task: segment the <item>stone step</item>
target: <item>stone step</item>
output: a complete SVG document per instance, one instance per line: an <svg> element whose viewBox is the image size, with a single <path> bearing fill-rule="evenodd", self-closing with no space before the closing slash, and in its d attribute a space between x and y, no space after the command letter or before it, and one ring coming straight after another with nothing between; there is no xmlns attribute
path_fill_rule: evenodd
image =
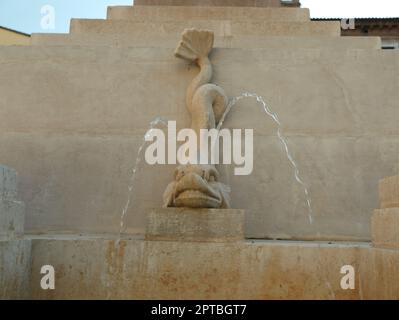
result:
<svg viewBox="0 0 399 320"><path fill-rule="evenodd" d="M181 34L185 28L196 28L210 30L214 31L216 36L250 35L275 36L335 36L339 37L341 32L339 21L293 22L243 21L237 21L225 20L221 21L209 20L171 21L158 22L114 20L86 19L71 19L70 32L76 34L76 33L99 34L122 33L134 35L134 34L157 35L162 35Z"/></svg>
<svg viewBox="0 0 399 320"><path fill-rule="evenodd" d="M230 37L215 37L215 48L250 48L287 49L310 48L328 50L357 49L381 49L381 39L378 37L302 37L248 36L232 36ZM31 45L36 46L105 46L128 47L148 47L175 48L179 42L181 37L180 35L164 35L166 36L155 35L149 36L145 34L115 34L103 35L97 34L93 35L87 34L65 34L43 33L37 33L31 35Z"/></svg>
<svg viewBox="0 0 399 320"><path fill-rule="evenodd" d="M252 21L256 20L275 21L301 21L303 22L310 21L309 9L285 8L251 8L229 7L219 7L165 6L108 6L107 19L140 21L144 20L151 21L176 21L199 20L219 20Z"/></svg>
<svg viewBox="0 0 399 320"><path fill-rule="evenodd" d="M0 200L3 199L15 199L17 196L17 176L16 171L12 169L5 166L0 166Z"/></svg>
<svg viewBox="0 0 399 320"><path fill-rule="evenodd" d="M0 199L0 236L7 236L5 237L16 235L22 235L24 232L24 215L25 207L23 202L15 201L14 200Z"/></svg>
<svg viewBox="0 0 399 320"><path fill-rule="evenodd" d="M225 6L251 7L281 7L281 0L135 0L133 4L137 6L140 5L163 6Z"/></svg>

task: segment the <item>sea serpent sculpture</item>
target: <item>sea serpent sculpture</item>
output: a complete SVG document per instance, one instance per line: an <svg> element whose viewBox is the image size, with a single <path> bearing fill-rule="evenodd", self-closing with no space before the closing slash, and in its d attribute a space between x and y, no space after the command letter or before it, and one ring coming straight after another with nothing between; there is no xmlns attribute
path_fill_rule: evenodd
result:
<svg viewBox="0 0 399 320"><path fill-rule="evenodd" d="M191 115L192 120L191 127L197 135L199 151L204 147L201 143L201 129L215 129L226 111L228 103L228 99L222 88L214 84L210 83L213 73L212 65L208 56L213 48L214 38L213 32L205 30L187 29L182 33L182 38L175 52L175 56L196 64L200 68L200 72L193 80L187 89L186 98L186 106ZM164 194L164 207L215 208L230 208L229 187L219 181L219 174L215 166L210 164L186 164L176 168L173 181L167 187Z"/></svg>

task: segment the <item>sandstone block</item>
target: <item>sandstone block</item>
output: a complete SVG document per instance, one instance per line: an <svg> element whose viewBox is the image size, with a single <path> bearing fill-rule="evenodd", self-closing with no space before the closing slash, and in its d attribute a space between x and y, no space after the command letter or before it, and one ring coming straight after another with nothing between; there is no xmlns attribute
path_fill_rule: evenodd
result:
<svg viewBox="0 0 399 320"><path fill-rule="evenodd" d="M323 48L324 51L352 49L381 49L381 39L377 37L328 37L320 36L316 37L274 36L245 36L219 36L215 37L215 48L244 48L248 49L259 48L264 48L276 50L293 50L301 48L306 49L314 49ZM174 49L180 37L180 34L170 35L124 34L110 34L106 35L94 34L66 34L44 33L32 34L31 41L31 45L36 46L104 46L127 47L148 47L169 48Z"/></svg>
<svg viewBox="0 0 399 320"><path fill-rule="evenodd" d="M379 188L380 206L382 209L399 207L399 175L397 176L389 177L381 180L379 184Z"/></svg>
<svg viewBox="0 0 399 320"><path fill-rule="evenodd" d="M244 239L244 211L235 209L199 209L177 208L163 208L161 209L153 209L148 216L146 234L146 240L172 241L217 242L239 241Z"/></svg>
<svg viewBox="0 0 399 320"><path fill-rule="evenodd" d="M231 6L254 7L280 7L281 5L280 0L135 0L134 5L152 5L161 6Z"/></svg>
<svg viewBox="0 0 399 320"><path fill-rule="evenodd" d="M373 245L377 247L388 248L399 248L399 208L389 208L376 210L375 209L372 219L371 227L372 231L372 237Z"/></svg>
<svg viewBox="0 0 399 320"><path fill-rule="evenodd" d="M112 6L108 8L107 19L132 20L140 21L144 20L153 21L176 21L199 20L226 20L249 21L259 20L276 21L300 21L305 22L310 20L309 9L279 8L275 8L227 7L204 7L182 6Z"/></svg>
<svg viewBox="0 0 399 320"><path fill-rule="evenodd" d="M189 28L204 29L213 31L216 36L254 35L271 36L334 36L339 37L341 32L340 27L340 23L336 21L308 22L293 22L247 21L213 20L166 21L162 22L144 21L112 20L92 19L71 19L70 32L74 34L79 33L108 35L106 34L132 34L161 35L181 34L185 29Z"/></svg>

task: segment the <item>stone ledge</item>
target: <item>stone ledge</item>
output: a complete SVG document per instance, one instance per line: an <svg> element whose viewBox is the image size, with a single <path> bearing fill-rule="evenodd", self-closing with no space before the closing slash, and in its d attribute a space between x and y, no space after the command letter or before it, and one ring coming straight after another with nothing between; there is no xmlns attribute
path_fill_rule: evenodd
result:
<svg viewBox="0 0 399 320"><path fill-rule="evenodd" d="M137 6L141 5L172 6L225 6L251 7L280 7L281 5L280 0L135 0L134 5Z"/></svg>
<svg viewBox="0 0 399 320"><path fill-rule="evenodd" d="M338 21L320 21L298 22L270 21L259 20L255 21L210 20L165 21L161 22L144 20L140 21L122 20L84 19L71 19L70 30L70 34L100 34L104 35L115 34L131 34L135 35L144 33L149 36L156 35L180 35L184 29L191 28L206 29L214 32L215 36L241 36L245 35L258 36L298 36L296 37L312 36L340 37L341 33L340 24Z"/></svg>
<svg viewBox="0 0 399 320"><path fill-rule="evenodd" d="M251 21L258 20L281 21L310 21L310 16L309 9L305 8L286 8L232 7L205 7L183 6L110 6L107 10L107 19L116 20L140 20L163 21L175 21L180 20L185 21L193 19L210 20L228 20Z"/></svg>
<svg viewBox="0 0 399 320"><path fill-rule="evenodd" d="M374 247L385 248L399 248L399 208L388 208L386 209L381 209L375 210L371 221L372 239Z"/></svg>
<svg viewBox="0 0 399 320"><path fill-rule="evenodd" d="M146 234L145 236L146 240L165 241L223 242L239 241L244 239L244 210L230 209L223 210L217 209L200 209L178 208L161 208L159 209L153 209L148 216Z"/></svg>

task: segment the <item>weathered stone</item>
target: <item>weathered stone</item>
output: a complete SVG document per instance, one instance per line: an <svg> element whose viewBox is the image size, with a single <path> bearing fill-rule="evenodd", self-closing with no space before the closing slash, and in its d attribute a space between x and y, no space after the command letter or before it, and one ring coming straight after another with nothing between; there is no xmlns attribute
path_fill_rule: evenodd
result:
<svg viewBox="0 0 399 320"><path fill-rule="evenodd" d="M3 199L15 199L17 196L17 176L16 171L10 168L0 165L0 200Z"/></svg>
<svg viewBox="0 0 399 320"><path fill-rule="evenodd" d="M309 223L304 191L295 181L293 170L276 135L276 127L255 99L244 99L238 103L224 124L228 128L254 128L254 173L247 177L237 177L221 171L223 177L229 177L234 207L246 209L246 236L258 238L370 240L370 218L373 210L378 207L377 180L390 175L398 161L399 110L395 101L399 99L397 69L399 65L399 54L393 51L367 50L275 49L215 49L212 54L215 71L214 82L223 85L230 98L249 90L259 94L279 116L289 146L304 181L308 185L313 207L313 225ZM0 158L19 172L22 199L29 210L26 220L27 231L118 232L120 216L126 201L131 169L150 122L158 116L177 121L178 129L186 127L191 122L184 103L187 84L199 70L173 57L173 50L157 48L61 47L0 48L2 71L0 78ZM134 185L133 199L126 218L128 232L144 234L147 208L162 206L162 194L173 173L174 166L148 166L142 160ZM384 105L384 113L374 106L378 104ZM37 92L47 92L45 96L38 99Z"/></svg>
<svg viewBox="0 0 399 320"><path fill-rule="evenodd" d="M223 243L163 241L123 240L118 242L114 240L82 238L64 240L48 237L48 239L33 240L33 257L31 286L33 299L288 299L399 299L399 250L376 249L365 243L288 242L284 241L260 241ZM56 290L41 290L40 285L40 268L45 264L51 264L56 270ZM341 268L347 265L353 266L355 273L355 288L351 290L343 290L341 286L342 277Z"/></svg>
<svg viewBox="0 0 399 320"><path fill-rule="evenodd" d="M395 208L390 208L375 210L372 217L371 230L373 244L375 247L386 248L394 248L399 249L399 207Z"/></svg>
<svg viewBox="0 0 399 320"><path fill-rule="evenodd" d="M111 34L136 34L145 32L148 35L161 35L180 34L184 29L189 28L204 29L213 31L216 36L256 35L269 36L322 36L339 37L341 32L340 23L336 21L320 22L280 22L258 21L202 20L180 21L165 21L161 22L143 21L113 20L87 19L72 19L70 26L70 33L75 34L100 34L104 35Z"/></svg>
<svg viewBox="0 0 399 320"><path fill-rule="evenodd" d="M24 233L24 223L25 207L23 202L16 201L14 200L0 199L0 237L3 236L9 237L12 236L18 236Z"/></svg>
<svg viewBox="0 0 399 320"><path fill-rule="evenodd" d="M390 177L380 180L379 187L380 208L384 209L387 208L399 208L399 175L397 176Z"/></svg>
<svg viewBox="0 0 399 320"><path fill-rule="evenodd" d="M30 289L30 280L31 272L30 274L31 262L31 240L0 240L0 300L7 299L27 299L31 298Z"/></svg>
<svg viewBox="0 0 399 320"><path fill-rule="evenodd" d="M200 209L178 208L165 208L161 209L153 209L149 214L147 218L146 240L169 241L181 241L220 242L239 241L244 239L244 211L235 209Z"/></svg>
<svg viewBox="0 0 399 320"><path fill-rule="evenodd" d="M207 139L202 139L202 130L216 129L227 110L229 100L223 88L211 83L213 75L213 67L209 55L213 48L214 38L213 32L205 30L186 29L183 33L175 53L176 57L196 64L199 68L199 72L190 83L186 92L186 107L191 117L191 128L196 135L196 143L193 147L199 156L196 161L200 159L203 152L210 152ZM215 166L206 158L207 164L192 164L179 166L175 172L173 181L168 185L163 197L165 207L215 208L225 209L230 208L229 187L219 181L220 175Z"/></svg>
<svg viewBox="0 0 399 320"><path fill-rule="evenodd" d="M280 0L135 0L134 3L137 6L141 5L172 6L223 6L232 6L255 7L280 7L281 5Z"/></svg>
<svg viewBox="0 0 399 320"><path fill-rule="evenodd" d="M228 36L224 37L218 36L215 37L215 48L245 48L249 49L260 48L264 48L278 50L285 47L285 50L308 49L321 49L326 51L337 50L341 51L351 49L381 49L381 39L377 37L325 37L321 36L307 37L294 37L254 36ZM181 35L151 35L143 33L135 34L74 34L38 33L33 33L31 39L32 46L90 46L143 47L174 48Z"/></svg>
<svg viewBox="0 0 399 320"><path fill-rule="evenodd" d="M259 20L272 21L310 21L309 9L281 8L270 8L232 7L195 7L191 6L187 7L181 6L110 6L107 12L107 19L116 20L134 20L138 21L142 20L157 21L185 21L197 19L200 20L226 20L249 21Z"/></svg>

